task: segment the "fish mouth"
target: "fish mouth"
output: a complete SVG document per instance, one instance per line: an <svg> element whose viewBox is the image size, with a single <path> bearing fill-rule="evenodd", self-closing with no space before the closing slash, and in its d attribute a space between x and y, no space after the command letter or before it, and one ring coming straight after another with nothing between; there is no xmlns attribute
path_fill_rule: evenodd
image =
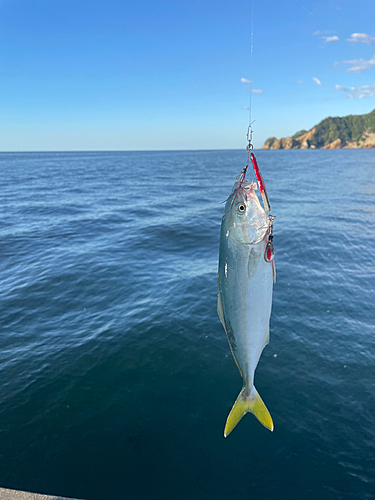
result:
<svg viewBox="0 0 375 500"><path fill-rule="evenodd" d="M226 201L232 199L231 208L235 202L248 202L248 195L256 190L257 190L257 186L255 182L249 182L243 181L245 182L236 182L233 187L232 192L228 199Z"/></svg>
<svg viewBox="0 0 375 500"><path fill-rule="evenodd" d="M245 182L241 185L238 185L236 188L234 187L233 193L237 199L239 199L242 201L246 201L248 200L248 196L255 191L256 191L257 187L256 183L254 182ZM236 186L237 182L235 185Z"/></svg>

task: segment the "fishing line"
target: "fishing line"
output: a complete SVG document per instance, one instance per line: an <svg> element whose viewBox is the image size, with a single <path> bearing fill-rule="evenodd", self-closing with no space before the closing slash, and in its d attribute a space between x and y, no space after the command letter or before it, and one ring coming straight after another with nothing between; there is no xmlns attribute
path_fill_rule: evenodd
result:
<svg viewBox="0 0 375 500"><path fill-rule="evenodd" d="M253 0L251 0L251 26L250 47L250 87L249 108L249 128L251 125L251 120L252 100L252 86L253 82L252 77L252 73L253 53L253 41L254 37L253 22Z"/></svg>
<svg viewBox="0 0 375 500"><path fill-rule="evenodd" d="M253 16L254 9L253 4L253 0L251 0L250 5L251 18L250 23L250 60L249 69L250 75L249 83L250 87L249 92L249 118L247 132L247 141L248 143L246 148L248 152L248 156L247 165L245 168L245 174L250 161L250 153L253 149L252 140L252 105L253 81L252 77L253 69L253 57L254 35L254 21L253 23L254 15Z"/></svg>

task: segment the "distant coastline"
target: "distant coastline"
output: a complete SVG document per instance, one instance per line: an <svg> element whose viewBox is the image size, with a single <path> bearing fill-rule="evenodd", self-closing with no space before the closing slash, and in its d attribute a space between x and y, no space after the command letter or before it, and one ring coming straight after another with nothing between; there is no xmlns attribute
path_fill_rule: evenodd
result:
<svg viewBox="0 0 375 500"><path fill-rule="evenodd" d="M292 136L279 139L272 137L268 138L260 149L272 150L283 149L345 149L375 148L375 108L372 112L362 115L351 115L344 117L329 117L323 120L308 131L304 130L298 131Z"/></svg>

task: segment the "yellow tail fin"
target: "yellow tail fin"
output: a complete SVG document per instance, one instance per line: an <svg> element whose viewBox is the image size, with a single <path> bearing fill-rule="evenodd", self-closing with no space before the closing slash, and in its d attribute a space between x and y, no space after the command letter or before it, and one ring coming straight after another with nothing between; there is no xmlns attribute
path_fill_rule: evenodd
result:
<svg viewBox="0 0 375 500"><path fill-rule="evenodd" d="M271 415L254 386L249 396L247 388L243 387L228 416L224 432L224 437L227 437L244 415L248 412L252 412L256 417L265 427L271 431L273 431L274 427Z"/></svg>

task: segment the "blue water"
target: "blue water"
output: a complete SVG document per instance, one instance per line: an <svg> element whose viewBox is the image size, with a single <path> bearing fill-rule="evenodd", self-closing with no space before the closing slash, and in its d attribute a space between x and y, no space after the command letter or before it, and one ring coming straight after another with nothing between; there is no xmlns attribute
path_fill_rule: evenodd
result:
<svg viewBox="0 0 375 500"><path fill-rule="evenodd" d="M227 440L222 436L226 417L242 385L216 312L216 289L219 234L223 204L247 159L244 151L0 154L0 336L0 486L95 500L120 499L249 499L292 500L373 499L375 495L375 325L374 298L375 276L375 150L341 150L337 151L259 151L255 153L266 182L275 219L274 223L277 274L271 322L271 339L256 370L256 386L274 418L275 430L271 434L251 415L246 415Z"/></svg>

